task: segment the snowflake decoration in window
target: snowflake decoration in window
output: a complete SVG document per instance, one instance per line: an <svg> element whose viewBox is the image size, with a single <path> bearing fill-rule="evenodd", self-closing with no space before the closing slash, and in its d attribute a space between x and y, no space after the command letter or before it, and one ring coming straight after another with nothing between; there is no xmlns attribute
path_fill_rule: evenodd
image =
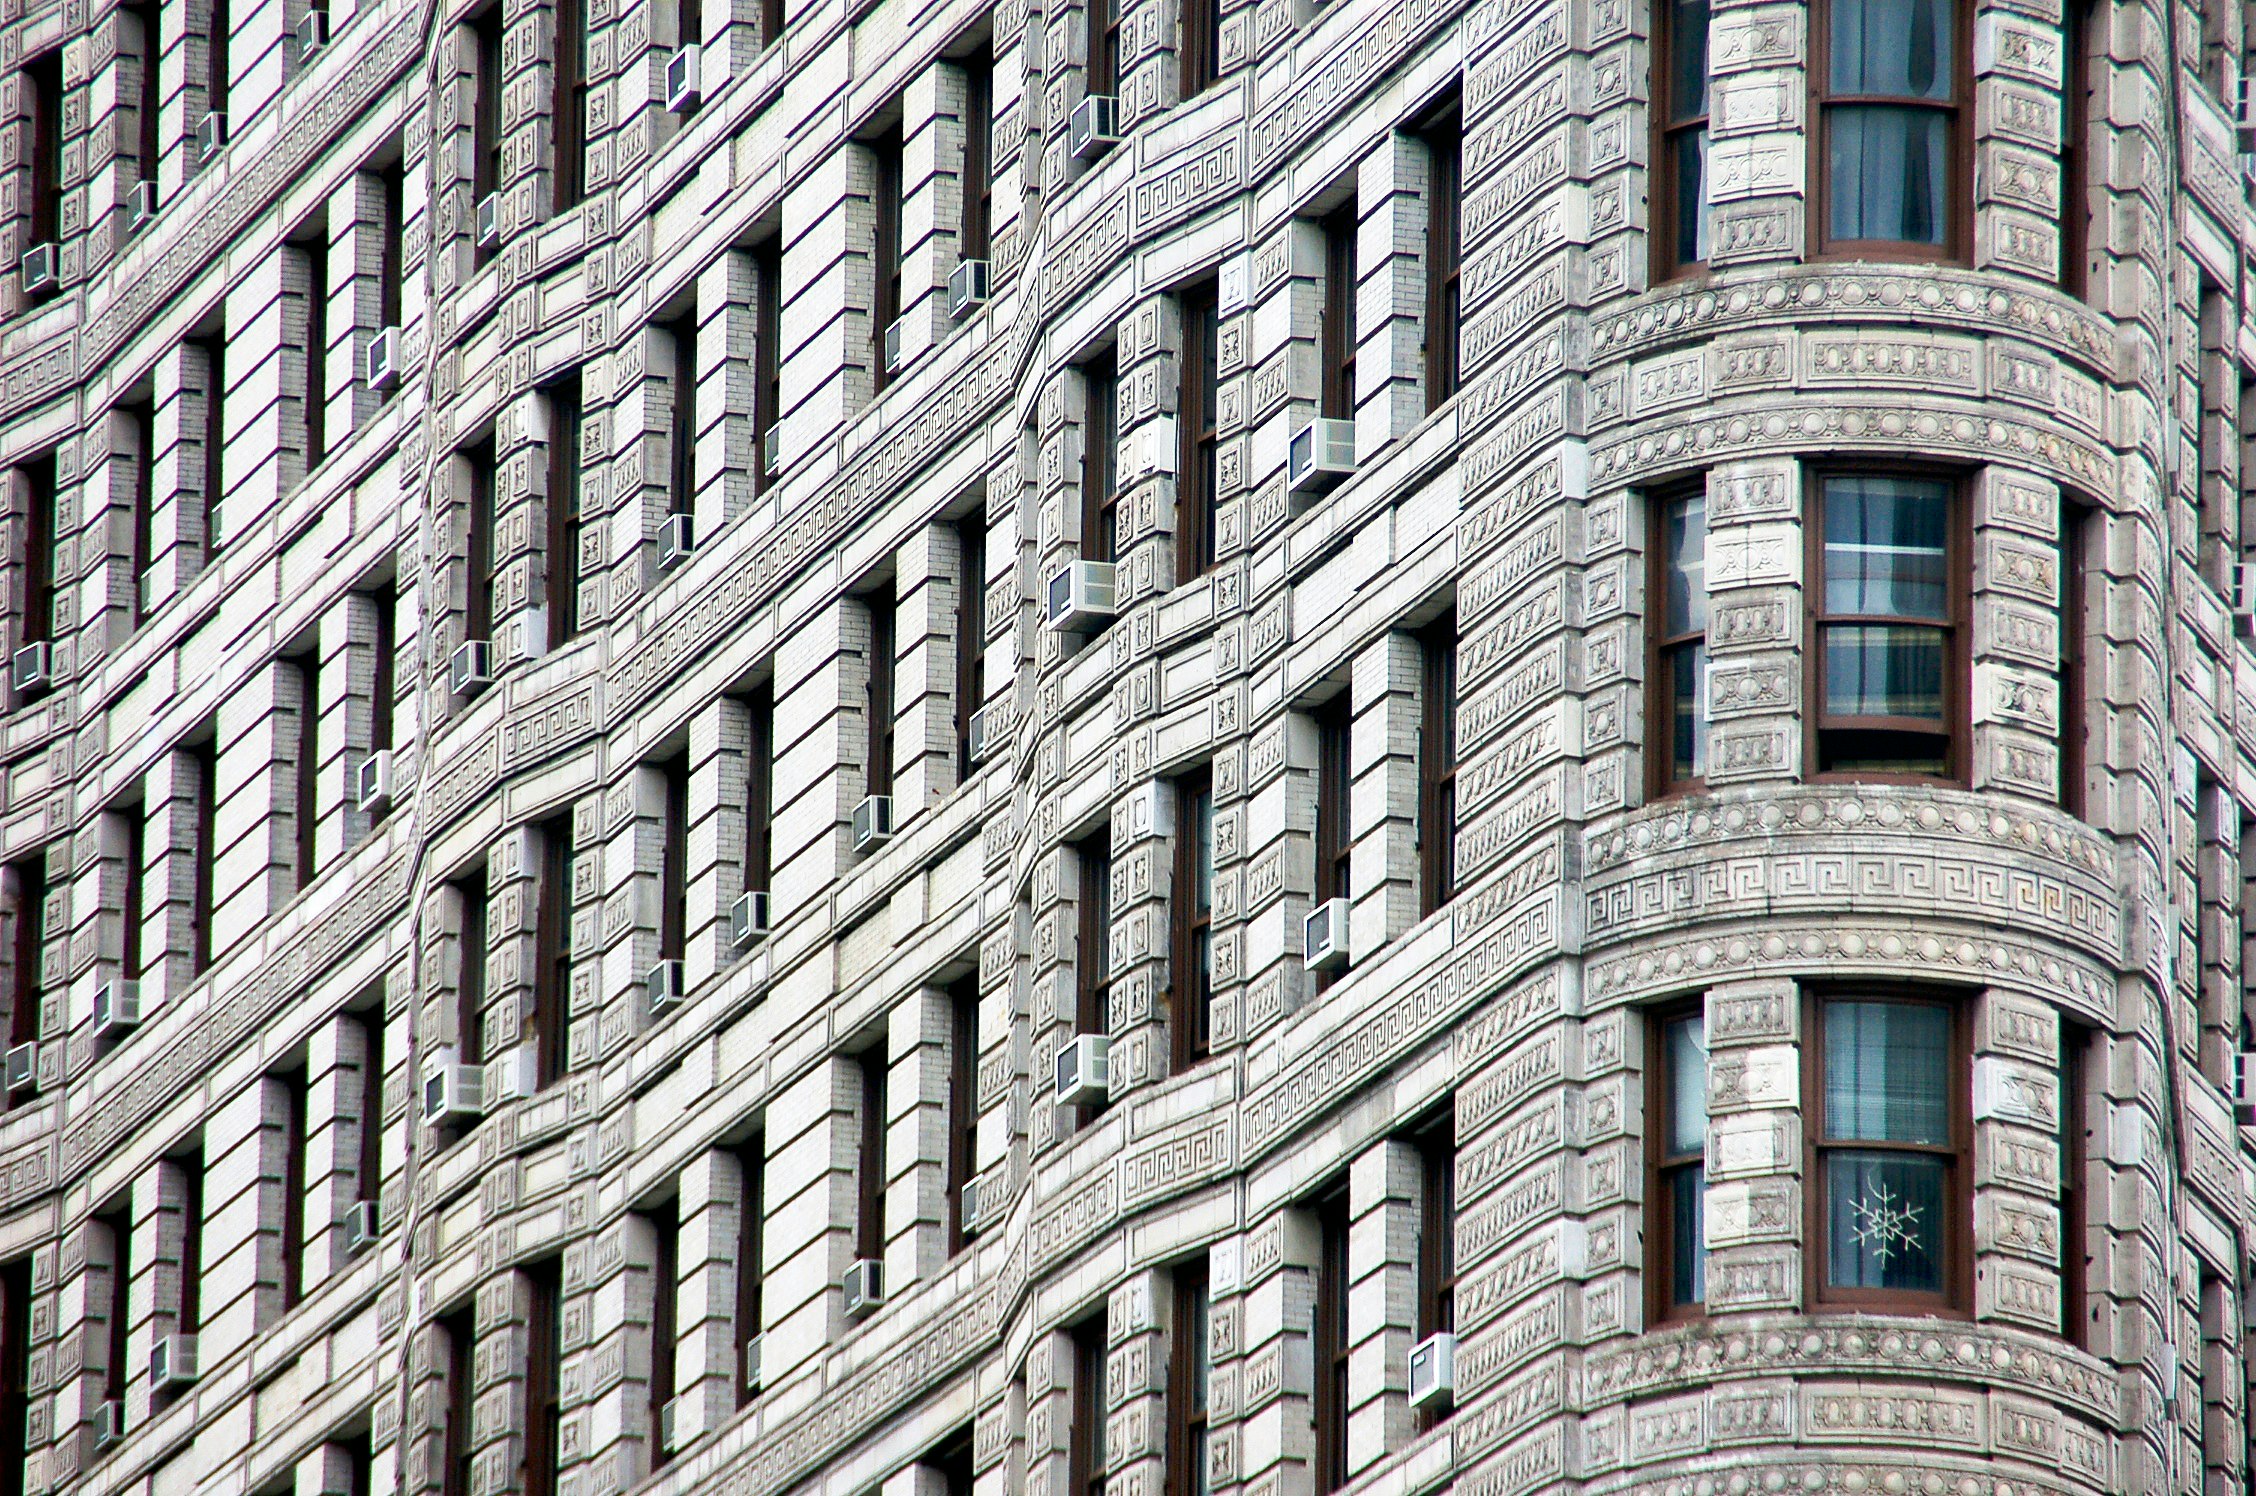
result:
<svg viewBox="0 0 2256 1496"><path fill-rule="evenodd" d="M1869 1251L1874 1261L1883 1267L1898 1250L1908 1253L1925 1251L1917 1228L1922 1208L1902 1199L1883 1181L1869 1188L1866 1198L1851 1202L1854 1239Z"/></svg>

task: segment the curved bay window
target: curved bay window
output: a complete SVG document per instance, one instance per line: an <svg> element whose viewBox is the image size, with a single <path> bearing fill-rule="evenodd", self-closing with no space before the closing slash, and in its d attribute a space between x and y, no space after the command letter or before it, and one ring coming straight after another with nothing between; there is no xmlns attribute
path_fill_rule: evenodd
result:
<svg viewBox="0 0 2256 1496"><path fill-rule="evenodd" d="M1708 726L1705 711L1708 605L1705 571L1705 487L1701 484L1654 497L1653 575L1649 595L1654 601L1650 750L1652 784L1656 794L1699 787L1707 771Z"/></svg>
<svg viewBox="0 0 2256 1496"><path fill-rule="evenodd" d="M1653 170L1651 230L1655 239L1653 278L1658 280L1707 260L1706 170L1708 142L1708 37L1711 13L1708 0L1669 0L1655 9L1659 32L1653 69L1653 116L1658 130Z"/></svg>
<svg viewBox="0 0 2256 1496"><path fill-rule="evenodd" d="M1818 477L1817 513L1811 525L1812 621L1813 771L1871 778L1953 778L1962 773L1965 705L1962 610L1965 558L1956 488L1948 478L1910 474L1831 474Z"/></svg>
<svg viewBox="0 0 2256 1496"><path fill-rule="evenodd" d="M1968 78L1964 0L1829 0L1815 9L1812 72L1818 129L1813 136L1819 253L1942 258L1962 253Z"/></svg>
<svg viewBox="0 0 2256 1496"><path fill-rule="evenodd" d="M1949 999L1861 995L1819 997L1811 1003L1807 1051L1817 1072L1805 1093L1815 1105L1809 1118L1809 1275L1817 1304L1909 1312L1962 1311L1971 1277L1967 1200L1970 1124L1960 1006Z"/></svg>

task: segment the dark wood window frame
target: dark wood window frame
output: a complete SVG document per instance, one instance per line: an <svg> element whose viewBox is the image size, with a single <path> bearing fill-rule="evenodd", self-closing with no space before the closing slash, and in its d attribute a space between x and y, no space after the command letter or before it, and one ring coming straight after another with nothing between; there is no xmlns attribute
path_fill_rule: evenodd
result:
<svg viewBox="0 0 2256 1496"><path fill-rule="evenodd" d="M1455 861L1457 751L1456 742L1458 618L1453 608L1416 632L1420 663L1420 745L1418 755L1419 793L1417 835L1421 919L1438 911L1456 892Z"/></svg>
<svg viewBox="0 0 2256 1496"><path fill-rule="evenodd" d="M474 1404L474 1373L476 1349L474 1308L466 1306L435 1321L439 1332L445 1339L445 1388L446 1421L442 1444L441 1496L472 1496L476 1446L473 1438Z"/></svg>
<svg viewBox="0 0 2256 1496"><path fill-rule="evenodd" d="M864 793L870 796L891 796L895 773L895 693L897 601L892 592L893 581L889 577L860 597L868 625L864 701L868 750Z"/></svg>
<svg viewBox="0 0 2256 1496"><path fill-rule="evenodd" d="M215 952L212 928L215 914L217 743L215 735L183 746L181 750L195 776L191 862L191 915L190 954L191 976L200 976L211 967Z"/></svg>
<svg viewBox="0 0 2256 1496"><path fill-rule="evenodd" d="M884 1257L885 1233L884 1211L887 1167L886 1128L889 1058L886 1044L882 1039L855 1057L860 1087L857 1169L856 1257L877 1260Z"/></svg>
<svg viewBox="0 0 2256 1496"><path fill-rule="evenodd" d="M2095 1031L2064 1017L2059 1020L2058 1110L2059 1196L2062 1336L2084 1350L2091 1348L2090 1261L2088 1242L2090 1203L2087 1175L2091 1156L2088 1088L2095 1042Z"/></svg>
<svg viewBox="0 0 2256 1496"><path fill-rule="evenodd" d="M144 795L114 804L110 811L123 844L122 885L119 976L128 981L138 981L143 974L144 928L147 915L146 856L148 813Z"/></svg>
<svg viewBox="0 0 2256 1496"><path fill-rule="evenodd" d="M685 960L687 952L688 847L690 803L690 763L686 748L652 766L659 777L661 792L661 862L659 882L659 922L658 957L662 960Z"/></svg>
<svg viewBox="0 0 2256 1496"><path fill-rule="evenodd" d="M1176 815L1170 898L1170 1024L1174 1072L1180 1074L1212 1057L1212 918L1214 794L1211 768L1203 765L1173 781Z"/></svg>
<svg viewBox="0 0 2256 1496"><path fill-rule="evenodd" d="M1703 498L1702 581L1705 575L1705 476L1656 488L1649 497L1648 577L1645 595L1648 614L1647 641L1647 780L1650 799L1705 790L1704 774L1678 774L1674 747L1678 725L1676 702L1680 657L1705 648L1707 627L1672 632L1668 618L1667 587L1672 565L1670 519L1676 505L1695 496ZM1705 712L1696 687L1693 710Z"/></svg>
<svg viewBox="0 0 2256 1496"><path fill-rule="evenodd" d="M1971 597L1972 509L1963 470L1924 465L1877 461L1816 466L1805 472L1805 529L1804 777L1807 781L1943 784L1965 784L1971 757ZM1950 486L1946 568L1948 616L1932 622L1948 631L1943 670L1943 720L1948 772L1943 775L1824 769L1823 734L1858 724L1886 724L1897 719L1839 718L1826 712L1823 631L1827 626L1853 623L1874 615L1834 615L1825 607L1825 485L1828 478L1902 478L1945 483ZM1878 617L1881 623L1905 621L1899 616ZM1931 731L1915 721L1912 730Z"/></svg>
<svg viewBox="0 0 2256 1496"><path fill-rule="evenodd" d="M743 886L746 891L765 892L771 889L773 848L774 690L772 680L760 682L742 701L747 723L744 774L744 803Z"/></svg>
<svg viewBox="0 0 2256 1496"><path fill-rule="evenodd" d="M584 415L581 377L577 371L544 387L549 423L547 446L548 480L545 501L544 595L548 647L556 650L578 635L579 552L585 507L581 450Z"/></svg>
<svg viewBox="0 0 2256 1496"><path fill-rule="evenodd" d="M776 427L780 414L781 253L779 245L771 238L752 249L754 345L753 356L753 493L765 493L778 476L770 470L767 454L767 437Z"/></svg>
<svg viewBox="0 0 2256 1496"><path fill-rule="evenodd" d="M553 0L554 76L552 197L553 211L560 214L575 206L585 194L585 152L587 133L587 70L586 66L587 20L581 0Z"/></svg>
<svg viewBox="0 0 2256 1496"><path fill-rule="evenodd" d="M136 114L134 128L136 177L140 183L154 183L158 180L163 138L161 116L163 97L161 58L164 48L161 0L133 0L121 9L136 22L138 75L133 94Z"/></svg>
<svg viewBox="0 0 2256 1496"><path fill-rule="evenodd" d="M2064 0L2062 54L2068 75L2063 100L2060 176L2063 186L2058 280L2066 295L2088 300L2091 288L2091 255L2095 214L2092 204L2091 141L2096 93L2094 74L2103 59L2092 50L2096 39L2104 48L2111 9L2097 0Z"/></svg>
<svg viewBox="0 0 2256 1496"><path fill-rule="evenodd" d="M1105 1425L1107 1409L1105 1378L1109 1336L1108 1313L1104 1308L1072 1328L1072 1414L1068 1436L1069 1496L1105 1496L1108 1456Z"/></svg>
<svg viewBox="0 0 2256 1496"><path fill-rule="evenodd" d="M1677 1263L1674 1246L1677 1222L1669 1187L1678 1173L1705 1169L1704 1137L1699 1151L1671 1152L1669 1134L1672 1100L1685 1078L1676 1074L1666 1043L1669 1027L1682 1020L1703 1021L1704 999L1696 996L1662 1002L1646 1012L1646 1197L1647 1201L1645 1282L1647 1326L1693 1321L1707 1317L1704 1300L1677 1303L1674 1291ZM1704 1084L1701 1090L1701 1111L1707 1112Z"/></svg>
<svg viewBox="0 0 2256 1496"><path fill-rule="evenodd" d="M279 1225L280 1269L280 1302L284 1312L295 1307L303 1298L306 1236L307 1155L310 1147L309 1126L310 1078L308 1064L302 1063L270 1076L281 1091L283 1106L283 1169L279 1187L281 1218Z"/></svg>
<svg viewBox="0 0 2256 1496"><path fill-rule="evenodd" d="M959 584L955 630L956 648L954 694L958 784L969 781L976 769L971 750L972 717L983 707L982 668L986 642L984 605L987 535L987 516L983 497L976 508L955 525L959 563Z"/></svg>
<svg viewBox="0 0 2256 1496"><path fill-rule="evenodd" d="M526 1431L521 1443L522 1458L517 1489L521 1496L557 1496L561 1459L562 1326L563 1292L561 1259L552 1257L519 1269L526 1282L527 1319L525 1401Z"/></svg>
<svg viewBox="0 0 2256 1496"><path fill-rule="evenodd" d="M1219 82L1220 18L1218 0L1178 0L1177 98L1186 102Z"/></svg>
<svg viewBox="0 0 2256 1496"><path fill-rule="evenodd" d="M964 88L964 143L957 253L963 260L987 260L990 254L993 184L993 129L991 41L983 39L957 62Z"/></svg>
<svg viewBox="0 0 2256 1496"><path fill-rule="evenodd" d="M2088 612L2092 587L2089 571L2097 530L2104 521L2102 511L2079 496L2063 490L2060 507L2060 567L2062 594L2059 629L2059 804L2064 811L2079 818L2086 817L2092 726L2088 676L2089 666Z"/></svg>
<svg viewBox="0 0 2256 1496"><path fill-rule="evenodd" d="M1971 1105L1970 1004L1965 993L1954 989L1885 985L1811 988L1803 993L1804 1299L1812 1310L1855 1310L1964 1319L1970 1316L1973 1290L1973 1162ZM1841 1001L1934 1004L1951 1012L1950 1114L1953 1143L1947 1148L1860 1140L1833 1142L1824 1112L1825 1015L1828 1003ZM1941 1294L1869 1289L1835 1289L1828 1280L1825 1216L1827 1193L1822 1172L1825 1157L1837 1147L1857 1151L1897 1151L1949 1159L1945 1188L1945 1289Z"/></svg>
<svg viewBox="0 0 2256 1496"><path fill-rule="evenodd" d="M370 748L375 751L388 751L394 747L398 690L397 671L399 590L396 573L384 578L364 594L373 616L372 645L373 663L370 708Z"/></svg>
<svg viewBox="0 0 2256 1496"><path fill-rule="evenodd" d="M952 984L947 993L950 1024L947 1105L947 1132L945 1194L948 1210L948 1249L951 1255L961 1251L968 1241L963 1200L964 1189L974 1176L979 1115L977 1091L979 990L976 970Z"/></svg>
<svg viewBox="0 0 2256 1496"><path fill-rule="evenodd" d="M668 390L670 407L669 478L666 513L670 516L694 514L697 487L696 460L697 311L694 305L662 326L672 364Z"/></svg>
<svg viewBox="0 0 2256 1496"><path fill-rule="evenodd" d="M1211 1373L1209 1335L1211 1308L1209 1261L1204 1255L1176 1267L1170 1276L1173 1293L1172 1344L1168 1358L1166 1404L1165 1496L1207 1496L1206 1463L1208 1447Z"/></svg>
<svg viewBox="0 0 2256 1496"><path fill-rule="evenodd" d="M302 892L315 880L319 870L319 774L320 662L317 648L291 657L285 661L298 687L297 735L292 762L294 853L294 881L296 890Z"/></svg>
<svg viewBox="0 0 2256 1496"><path fill-rule="evenodd" d="M738 1164L740 1187L736 1262L734 1348L736 1355L736 1407L744 1407L754 1395L746 1377L753 1343L762 1333L764 1273L765 1135L756 1133L731 1150Z"/></svg>
<svg viewBox="0 0 2256 1496"><path fill-rule="evenodd" d="M1833 94L1830 89L1830 24L1834 0L1813 0L1808 20L1808 77L1810 89L1807 160L1809 192L1806 203L1809 260L1869 260L1953 263L1968 259L1972 237L1973 12L1972 0L1956 0L1956 25L1953 32L1955 89L1948 104L1901 95ZM1858 105L1900 106L1945 113L1951 118L1944 200L1950 219L1941 245L1924 245L1912 241L1832 239L1829 227L1832 209L1829 114L1833 108Z"/></svg>
<svg viewBox="0 0 2256 1496"><path fill-rule="evenodd" d="M1080 490L1080 559L1108 563L1115 561L1119 491L1117 461L1117 393L1116 350L1110 346L1080 364L1083 399L1083 442Z"/></svg>
<svg viewBox="0 0 2256 1496"><path fill-rule="evenodd" d="M652 1232L652 1300L650 1324L650 1367L647 1401L651 1470L670 1464L671 1452L659 1437L666 1405L677 1395L679 1340L677 1331L680 1284L680 1201L678 1197L657 1202L645 1213Z"/></svg>
<svg viewBox="0 0 2256 1496"><path fill-rule="evenodd" d="M1313 1202L1319 1247L1312 1321L1314 1460L1314 1491L1321 1496L1340 1489L1348 1480L1349 1369L1353 1338L1350 1322L1349 1199L1344 1181Z"/></svg>
<svg viewBox="0 0 2256 1496"><path fill-rule="evenodd" d="M865 143L871 163L872 263L873 287L869 336L873 394L884 392L894 377L885 364L886 330L902 315L903 287L904 215L903 192L904 171L902 127L897 123Z"/></svg>
<svg viewBox="0 0 2256 1496"><path fill-rule="evenodd" d="M305 470L309 474L319 467L327 453L327 402L328 310L330 246L326 220L317 220L295 246L304 262L308 284L305 299L304 363L301 394Z"/></svg>
<svg viewBox="0 0 2256 1496"><path fill-rule="evenodd" d="M475 94L472 112L472 207L500 189L502 178L502 120L504 0L495 0L466 22L472 41ZM477 242L474 217L468 227L472 239L474 264L481 267L493 258L497 248Z"/></svg>
<svg viewBox="0 0 2256 1496"><path fill-rule="evenodd" d="M203 406L199 434L205 547L207 559L223 550L227 538L220 523L225 486L225 397L228 379L225 328L187 339L184 346L196 353L203 366Z"/></svg>
<svg viewBox="0 0 2256 1496"><path fill-rule="evenodd" d="M1426 290L1423 325L1424 383L1428 414L1438 409L1457 393L1461 378L1460 324L1463 235L1463 126L1461 98L1454 90L1429 113L1418 133L1427 148L1429 167L1424 261Z"/></svg>
<svg viewBox="0 0 2256 1496"><path fill-rule="evenodd" d="M106 1352L99 1396L102 1401L120 1403L122 1408L132 1377L130 1365L130 1286L133 1275L132 1249L133 1233L132 1205L129 1192L95 1218L109 1239L109 1261L105 1321Z"/></svg>
<svg viewBox="0 0 2256 1496"><path fill-rule="evenodd" d="M1313 846L1313 898L1318 905L1335 898L1351 899L1354 838L1352 820L1353 752L1353 714L1351 688L1344 687L1311 712L1317 731L1316 807ZM1313 974L1316 990L1326 990L1339 973L1324 969Z"/></svg>
<svg viewBox="0 0 2256 1496"><path fill-rule="evenodd" d="M1651 118L1653 135L1649 218L1652 264L1649 279L1656 284L1682 276L1706 273L1707 266L1696 239L1689 247L1682 242L1680 218L1684 208L1678 178L1679 152L1687 138L1706 140L1711 100L1703 94L1696 107L1677 114L1675 63L1691 39L1681 34L1675 7L1669 0L1654 0L1653 17ZM1706 73L1709 38L1705 29L1697 40L1703 78ZM1702 179L1705 184L1705 144L1700 147L1703 160Z"/></svg>
<svg viewBox="0 0 2256 1496"><path fill-rule="evenodd" d="M1326 419L1352 420L1355 416L1357 329L1359 206L1353 197L1319 222L1325 253L1321 329L1322 380L1318 414Z"/></svg>
<svg viewBox="0 0 2256 1496"><path fill-rule="evenodd" d="M455 1006L458 1033L457 1062L478 1063L485 1059L483 1036L490 891L486 863L482 859L451 882L460 921L460 976L456 985Z"/></svg>
<svg viewBox="0 0 2256 1496"><path fill-rule="evenodd" d="M1183 342L1178 364L1176 510L1176 585L1185 585L1212 571L1216 558L1216 513L1218 469L1219 321L1217 281L1207 279L1177 293Z"/></svg>
<svg viewBox="0 0 2256 1496"><path fill-rule="evenodd" d="M491 436L460 450L467 476L467 499L464 520L464 561L466 572L466 602L464 614L464 640L489 642L493 636L495 575L494 533L496 520L495 452Z"/></svg>
<svg viewBox="0 0 2256 1496"><path fill-rule="evenodd" d="M346 1016L358 1024L362 1035L361 1094L359 1100L359 1122L356 1200L376 1202L381 1195L385 1064L385 1013L380 992L370 1007Z"/></svg>
<svg viewBox="0 0 2256 1496"><path fill-rule="evenodd" d="M535 1000L532 1022L538 1084L544 1088L562 1079L568 1069L568 1019L572 965L570 915L574 856L571 814L566 812L541 823L536 832L540 859L537 885Z"/></svg>
<svg viewBox="0 0 2256 1496"><path fill-rule="evenodd" d="M1117 96L1121 17L1121 0L1083 0L1083 11L1086 34L1087 59L1084 72L1084 93L1088 96Z"/></svg>
<svg viewBox="0 0 2256 1496"><path fill-rule="evenodd" d="M119 412L127 421L133 446L132 465L132 508L128 564L130 577L129 615L132 626L138 627L147 618L146 576L153 562L155 489L154 403L151 397L146 396L119 406Z"/></svg>
<svg viewBox="0 0 2256 1496"><path fill-rule="evenodd" d="M1109 1034L1108 1016L1111 854L1108 822L1074 845L1078 874L1076 917L1075 999L1074 1028L1075 1034ZM1082 1126L1103 1112L1106 1102L1072 1108L1071 1125Z"/></svg>

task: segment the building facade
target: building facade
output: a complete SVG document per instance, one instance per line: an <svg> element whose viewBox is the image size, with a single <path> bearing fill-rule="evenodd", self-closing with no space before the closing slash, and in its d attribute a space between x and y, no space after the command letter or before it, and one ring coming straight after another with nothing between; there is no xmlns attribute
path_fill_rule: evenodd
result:
<svg viewBox="0 0 2256 1496"><path fill-rule="evenodd" d="M2055 0L18 0L0 9L0 623L11 671L0 729L0 1496L1266 1496L2228 1493L2247 1489L2247 1292L2256 1162L2236 1111L2256 849L2256 508L2242 512L2256 400L2241 7Z"/></svg>

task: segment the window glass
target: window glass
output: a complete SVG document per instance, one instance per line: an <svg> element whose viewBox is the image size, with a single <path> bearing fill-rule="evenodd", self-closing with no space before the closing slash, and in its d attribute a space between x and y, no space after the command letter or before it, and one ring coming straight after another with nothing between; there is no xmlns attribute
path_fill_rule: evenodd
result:
<svg viewBox="0 0 2256 1496"><path fill-rule="evenodd" d="M1829 715L1942 721L1947 619L1949 486L1937 481L1883 477L1844 477L1825 480L1824 603L1828 616L1849 620L1827 627L1824 644L1827 709ZM1886 622L1893 618L1934 620L1927 626Z"/></svg>
<svg viewBox="0 0 2256 1496"><path fill-rule="evenodd" d="M1828 111L1830 236L1837 240L1871 240L1943 245L1948 234L1950 119L1942 113L1877 106L1844 106Z"/></svg>
<svg viewBox="0 0 2256 1496"><path fill-rule="evenodd" d="M1703 1019L1693 1012L1667 1021L1663 1027L1667 1079L1663 1144L1669 1256L1669 1306L1676 1309L1704 1303L1704 1159L1707 1077Z"/></svg>
<svg viewBox="0 0 2256 1496"><path fill-rule="evenodd" d="M1668 150L1674 159L1674 199L1676 256L1681 262L1704 261L1709 257L1705 185L1707 149L1709 0L1672 0L1668 20Z"/></svg>
<svg viewBox="0 0 2256 1496"><path fill-rule="evenodd" d="M1835 0L1830 11L1830 92L1833 96L1876 95L1947 101L1955 94L1954 38L1957 14L1952 0Z"/></svg>
<svg viewBox="0 0 2256 1496"><path fill-rule="evenodd" d="M1661 633L1659 643L1668 722L1663 737L1667 755L1663 787L1704 777L1708 730L1703 705L1708 662L1705 644L1708 604L1705 574L1705 489L1697 487L1667 502L1664 513Z"/></svg>
<svg viewBox="0 0 2256 1496"><path fill-rule="evenodd" d="M1947 1251L1945 1236L1954 1163L1952 1148L1952 1014L1940 1005L1862 1001L1830 1001L1824 1006L1824 1140L1894 1146L1826 1147L1823 1157L1828 1284L1835 1288L1942 1293L1946 1288Z"/></svg>

